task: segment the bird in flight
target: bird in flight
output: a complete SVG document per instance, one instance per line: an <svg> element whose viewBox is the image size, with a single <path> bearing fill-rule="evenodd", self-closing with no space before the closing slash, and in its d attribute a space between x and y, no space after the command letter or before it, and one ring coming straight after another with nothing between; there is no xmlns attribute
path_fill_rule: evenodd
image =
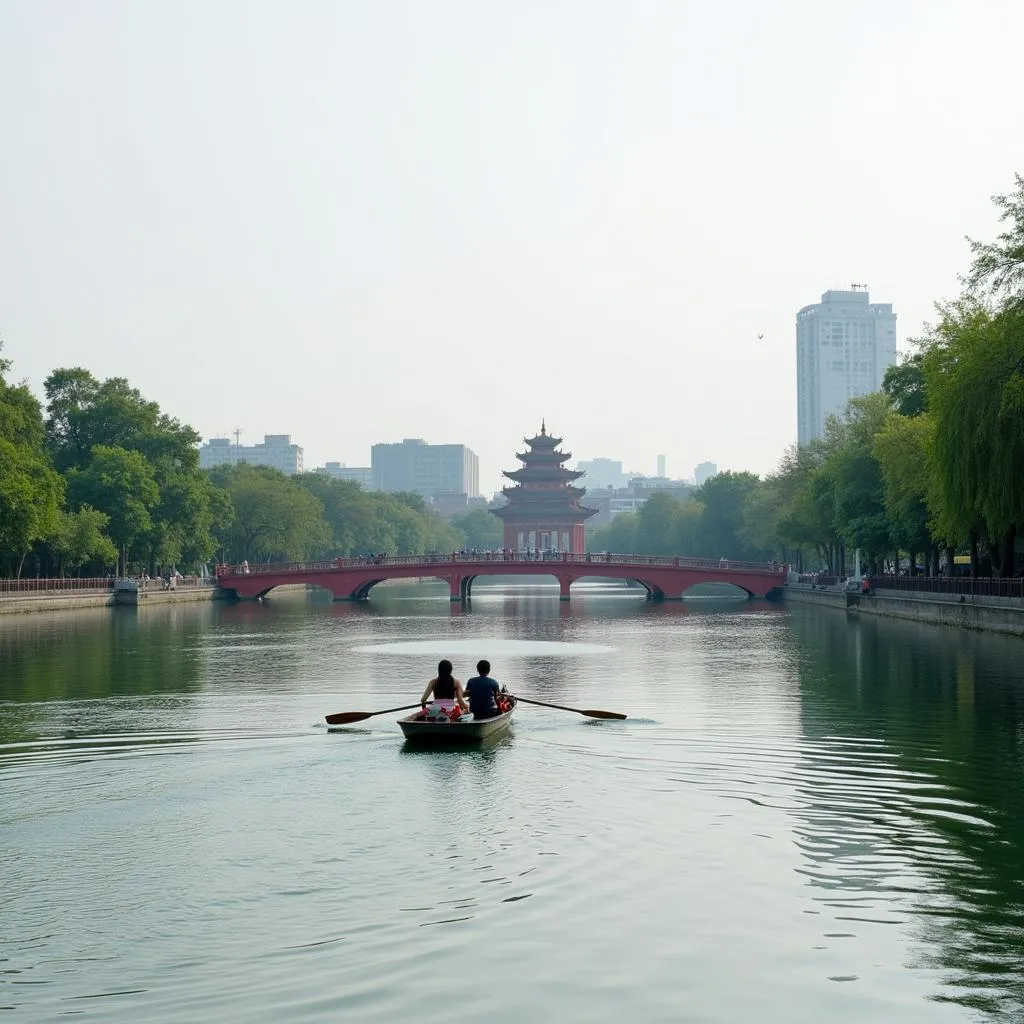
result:
<svg viewBox="0 0 1024 1024"><path fill-rule="evenodd" d="M764 336L764 334L763 333L759 333L757 336L758 340L763 340Z"/></svg>

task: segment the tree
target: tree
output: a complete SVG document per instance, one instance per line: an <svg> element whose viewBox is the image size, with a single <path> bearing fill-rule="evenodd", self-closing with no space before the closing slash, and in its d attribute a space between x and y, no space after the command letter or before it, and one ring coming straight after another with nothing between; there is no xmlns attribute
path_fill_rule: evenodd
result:
<svg viewBox="0 0 1024 1024"><path fill-rule="evenodd" d="M988 243L967 238L973 258L971 268L964 281L971 292L989 291L993 297L1004 300L1007 306L1021 306L1024 302L1024 178L1018 172L1015 176L1015 190L1010 194L991 197L1000 212L1000 221L1009 222L1009 227L997 237L996 241Z"/></svg>
<svg viewBox="0 0 1024 1024"><path fill-rule="evenodd" d="M462 535L462 544L470 548L480 550L498 550L504 546L504 523L488 509L477 508L464 515L451 517L450 524L453 529Z"/></svg>
<svg viewBox="0 0 1024 1024"><path fill-rule="evenodd" d="M33 450L29 445L17 445L0 436L0 556L13 565L15 576L20 577L25 558L34 543L53 533L63 496L63 488L61 480L48 464L41 450Z"/></svg>
<svg viewBox="0 0 1024 1024"><path fill-rule="evenodd" d="M934 431L934 422L928 414L909 416L891 412L874 438L873 453L881 468L885 509L891 523L891 532L896 543L910 554L912 571L914 566L914 552L924 552L931 569L938 567L933 558L935 547L929 526L931 515L927 502L930 479L929 452Z"/></svg>
<svg viewBox="0 0 1024 1024"><path fill-rule="evenodd" d="M160 492L150 465L140 452L99 445L92 449L88 467L72 469L67 475L69 502L75 510L87 505L103 512L109 517L109 534L120 550L118 572L127 573L129 550L134 542L153 527L151 514L160 499Z"/></svg>
<svg viewBox="0 0 1024 1024"><path fill-rule="evenodd" d="M0 564L5 563L20 577L26 555L34 544L52 533L63 498L63 484L51 466L43 446L44 431L40 404L24 384L12 386L4 379L12 364L0 357Z"/></svg>
<svg viewBox="0 0 1024 1024"><path fill-rule="evenodd" d="M637 512L636 528L633 549L635 553L653 555L669 555L678 553L676 549L678 538L681 507L679 502L666 492L652 494Z"/></svg>
<svg viewBox="0 0 1024 1024"><path fill-rule="evenodd" d="M112 568L118 559L118 549L105 533L110 518L104 513L85 504L77 512L60 511L55 531L48 541L60 561L60 569L62 577L66 570L78 570L84 565L94 563Z"/></svg>
<svg viewBox="0 0 1024 1024"><path fill-rule="evenodd" d="M874 455L874 439L884 423L889 411L888 397L881 393L873 393L850 400L845 418L830 417L826 425L825 445L827 453L825 472L832 489L834 506L833 513L836 531L848 547L864 551L873 567L895 543L884 503L884 489L880 466Z"/></svg>
<svg viewBox="0 0 1024 1024"><path fill-rule="evenodd" d="M976 541L987 540L996 566L1006 576L1013 573L1015 537L1024 515L1024 415L1024 305L997 309L974 297L968 296L939 308L940 318L926 340L924 368L930 408L936 420L931 451L932 478L929 501L937 534L949 544L971 543L973 567L977 571Z"/></svg>
<svg viewBox="0 0 1024 1024"><path fill-rule="evenodd" d="M593 552L609 552L626 554L635 553L635 544L639 519L637 513L624 512L615 516L611 522L595 528L587 535L587 550Z"/></svg>
<svg viewBox="0 0 1024 1024"><path fill-rule="evenodd" d="M702 554L711 557L725 557L735 559L754 559L765 553L751 549L744 541L744 516L748 501L761 485L760 477L748 472L723 472L709 479L697 490L695 497L703 506Z"/></svg>
<svg viewBox="0 0 1024 1024"><path fill-rule="evenodd" d="M888 396L893 408L903 416L918 416L927 409L927 399L923 366L924 352L918 351L903 359L899 364L889 367L885 373L881 390Z"/></svg>
<svg viewBox="0 0 1024 1024"><path fill-rule="evenodd" d="M192 428L162 413L157 403L146 399L123 378L110 378L100 383L88 370L80 368L61 368L53 372L44 383L49 413L46 423L47 442L57 468L62 471L87 465L95 446L114 447L140 452L155 465L162 463L173 470L198 470L198 433Z"/></svg>
<svg viewBox="0 0 1024 1024"><path fill-rule="evenodd" d="M217 538L228 560L238 562L245 560L286 561L304 560L329 548L331 541L331 529L324 517L323 503L307 489L275 468L240 464L211 472L212 481L227 491L234 513L231 522L219 524Z"/></svg>

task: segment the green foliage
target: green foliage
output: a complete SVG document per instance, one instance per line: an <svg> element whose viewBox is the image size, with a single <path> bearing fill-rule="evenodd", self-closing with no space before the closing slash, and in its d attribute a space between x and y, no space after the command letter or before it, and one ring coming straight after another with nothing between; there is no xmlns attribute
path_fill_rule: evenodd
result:
<svg viewBox="0 0 1024 1024"><path fill-rule="evenodd" d="M744 538L750 534L745 529L745 518L749 513L749 506L760 489L761 481L757 476L748 472L723 472L707 480L697 491L695 497L703 506L702 521L703 540L701 553L711 557L724 557L746 560L753 560L769 554L765 551L753 549Z"/></svg>
<svg viewBox="0 0 1024 1024"><path fill-rule="evenodd" d="M884 488L880 466L874 455L874 437L881 430L889 410L888 399L883 393L875 393L850 400L845 419L831 418L826 425L825 445L827 453L825 473L832 490L833 520L837 533L850 549L862 549L873 563L893 549L894 540L884 503Z"/></svg>
<svg viewBox="0 0 1024 1024"><path fill-rule="evenodd" d="M924 365L930 405L935 421L931 450L930 503L933 509L935 531L945 542L963 544L974 531L996 544L1024 522L1024 477L1019 470L1024 463L1024 403L1024 308L1015 305L996 310L971 296L940 308L941 319L928 338Z"/></svg>
<svg viewBox="0 0 1024 1024"><path fill-rule="evenodd" d="M60 511L54 534L47 540L60 561L61 573L78 570L84 565L96 564L102 570L112 569L118 558L117 548L106 534L109 518L106 514L85 504L77 512Z"/></svg>
<svg viewBox="0 0 1024 1024"><path fill-rule="evenodd" d="M479 508L471 511L464 515L451 517L450 526L463 537L458 547L465 546L472 549L483 550L500 550L504 545L504 522L487 509Z"/></svg>
<svg viewBox="0 0 1024 1024"><path fill-rule="evenodd" d="M321 473L305 473L294 478L295 485L316 497L322 505L328 529L328 539L318 552L318 557L347 557L385 552L398 555L417 554L432 550L449 551L457 549L464 542L461 534L428 510L423 498L418 494L368 492L352 481L333 479Z"/></svg>
<svg viewBox="0 0 1024 1024"><path fill-rule="evenodd" d="M86 506L103 511L109 518L109 534L122 552L122 563L118 571L127 571L127 552L134 541L153 528L152 513L160 499L160 491L150 464L141 453L122 448L96 445L86 468L75 468L67 473L68 499L73 510Z"/></svg>
<svg viewBox="0 0 1024 1024"><path fill-rule="evenodd" d="M587 534L587 550L593 552L635 553L638 518L636 513L623 512L619 514L609 523L596 528Z"/></svg>
<svg viewBox="0 0 1024 1024"><path fill-rule="evenodd" d="M1007 195L991 197L1000 212L1000 220L1008 223L1007 228L991 243L981 242L968 238L973 259L970 271L964 282L973 291L987 289L997 298L1003 298L1008 306L1024 305L1024 177L1018 173L1015 177L1015 191Z"/></svg>
<svg viewBox="0 0 1024 1024"><path fill-rule="evenodd" d="M902 548L910 552L927 551L933 543L929 527L928 491L931 472L929 457L934 431L934 420L927 414L911 416L891 412L874 438L873 453L881 469L885 510L890 520L893 539Z"/></svg>
<svg viewBox="0 0 1024 1024"><path fill-rule="evenodd" d="M917 416L926 410L927 402L923 365L924 353L919 351L905 358L898 364L887 369L883 379L882 390L888 397L893 407L903 416Z"/></svg>
<svg viewBox="0 0 1024 1024"><path fill-rule="evenodd" d="M63 368L54 371L44 383L49 415L46 422L46 439L56 467L62 471L74 468L84 468L96 446L118 447L139 452L155 465L159 463L178 471L198 469L198 433L193 429L162 413L158 404L147 400L123 378L113 378L100 382L87 370L80 368Z"/></svg>
<svg viewBox="0 0 1024 1024"><path fill-rule="evenodd" d="M211 474L213 484L222 488L230 500L234 515L229 522L215 525L216 538L224 559L231 562L251 561L295 561L308 559L327 550L331 540L330 528L324 517L324 506L316 496L276 469L240 464L215 470Z"/></svg>
<svg viewBox="0 0 1024 1024"><path fill-rule="evenodd" d="M0 359L0 565L19 575L26 555L33 545L53 532L63 498L63 484L50 465L43 444L43 424L40 405L25 385L10 386L4 376L11 366L7 360Z"/></svg>

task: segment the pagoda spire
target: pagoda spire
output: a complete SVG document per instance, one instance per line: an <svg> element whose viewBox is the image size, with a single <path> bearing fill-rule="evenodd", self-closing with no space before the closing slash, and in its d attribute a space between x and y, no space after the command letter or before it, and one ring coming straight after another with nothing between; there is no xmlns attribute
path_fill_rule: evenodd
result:
<svg viewBox="0 0 1024 1024"><path fill-rule="evenodd" d="M536 550L578 554L585 551L584 521L598 512L581 504L586 489L573 484L585 473L563 466L572 454L559 448L562 439L546 432L546 418L542 418L542 426L539 434L531 438L523 438L528 450L515 456L522 464L521 468L502 473L515 485L502 488L508 503L494 513L505 522L505 548L515 551Z"/></svg>

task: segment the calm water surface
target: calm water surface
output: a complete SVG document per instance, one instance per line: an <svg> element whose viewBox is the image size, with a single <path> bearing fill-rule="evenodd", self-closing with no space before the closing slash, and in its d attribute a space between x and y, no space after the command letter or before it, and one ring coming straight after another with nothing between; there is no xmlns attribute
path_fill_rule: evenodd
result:
<svg viewBox="0 0 1024 1024"><path fill-rule="evenodd" d="M15 1020L53 1020L69 1014L100 1021L460 1021L915 1022L1024 1020L1024 651L1021 641L765 604L644 604L620 590L591 587L561 606L555 590L479 590L468 613L425 591L382 590L368 608L288 596L263 604L162 607L0 618L0 1006ZM444 653L464 679L482 655L510 688L545 701L628 712L622 723L521 706L512 736L483 751L422 753L405 749L392 714L329 732L323 714L411 704Z"/></svg>

